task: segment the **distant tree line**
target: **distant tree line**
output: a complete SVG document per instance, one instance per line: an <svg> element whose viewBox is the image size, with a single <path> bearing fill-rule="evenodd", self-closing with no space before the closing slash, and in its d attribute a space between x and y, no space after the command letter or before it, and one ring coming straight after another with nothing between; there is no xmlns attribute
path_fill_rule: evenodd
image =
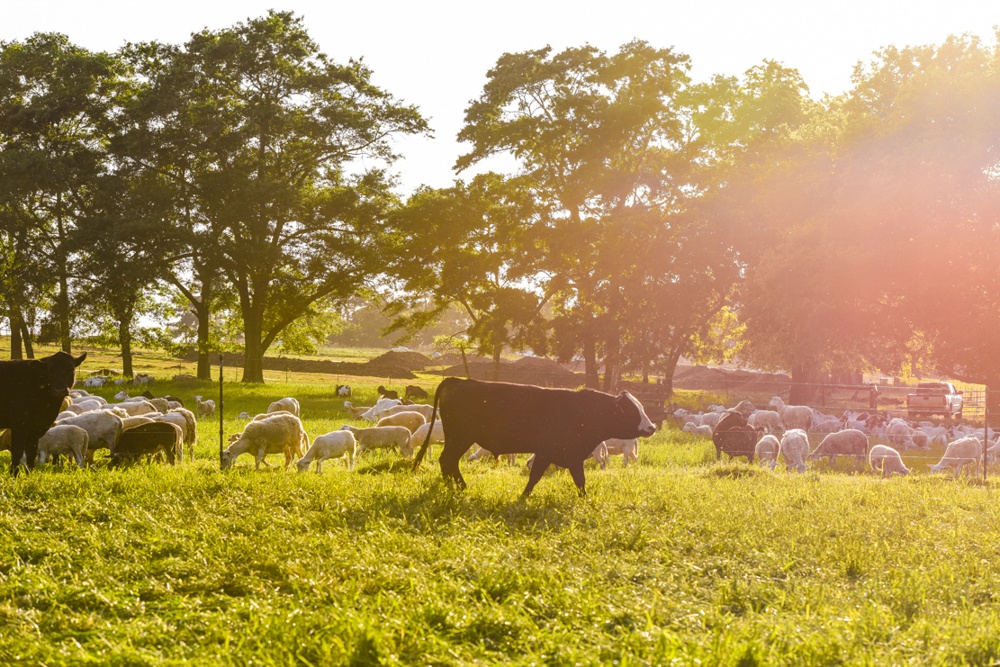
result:
<svg viewBox="0 0 1000 667"><path fill-rule="evenodd" d="M184 45L129 44L113 54L89 52L52 33L0 44L0 300L12 334L11 357L27 354L40 335L69 348L73 337L92 336L121 347L125 374L131 374L131 344L189 345L199 349L199 377L209 377L209 353L235 345L245 353L244 381L262 382L261 359L269 348L303 352L331 336L360 344L378 330L404 342L434 332L498 361L506 349L584 361L588 386L609 388L615 370L669 376L681 355L698 360L743 359L766 369L788 369L797 382L815 382L835 371L922 366L1000 387L1000 354L992 351L990 334L998 325L1000 54L973 37L954 37L939 46L887 48L855 69L851 91L814 101L797 70L768 60L739 76L692 82L688 56L636 40L609 54L592 47L503 54L487 74L482 94L467 107L456 170L461 176L497 154L515 158L512 173L477 173L446 188L422 187L405 198L394 193L393 137L429 132L418 110L373 85L362 62L332 63L309 37L300 17L275 11L230 28L194 34Z"/></svg>

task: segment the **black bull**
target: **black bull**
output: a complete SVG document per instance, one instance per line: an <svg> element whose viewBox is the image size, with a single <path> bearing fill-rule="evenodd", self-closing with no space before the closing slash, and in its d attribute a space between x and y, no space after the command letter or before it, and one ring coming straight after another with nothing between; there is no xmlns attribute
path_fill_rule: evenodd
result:
<svg viewBox="0 0 1000 667"><path fill-rule="evenodd" d="M17 474L22 456L26 458L27 467L32 470L37 455L38 441L52 425L59 412L63 401L75 381L75 369L86 359L86 352L76 359L66 352L58 352L51 356L36 360L0 361L0 428L11 428L11 473Z"/></svg>
<svg viewBox="0 0 1000 667"><path fill-rule="evenodd" d="M414 469L419 465L428 448L435 418L440 414L445 440L440 460L443 477L454 481L461 488L467 487L457 463L475 442L496 456L514 453L534 453L535 459L523 497L529 494L551 464L568 468L581 494L585 495L584 462L601 442L610 438L630 439L653 434L655 428L636 399L625 391L616 396L589 389L579 390L554 389L508 383L447 378L438 385L434 400L435 411L430 430L415 459Z"/></svg>

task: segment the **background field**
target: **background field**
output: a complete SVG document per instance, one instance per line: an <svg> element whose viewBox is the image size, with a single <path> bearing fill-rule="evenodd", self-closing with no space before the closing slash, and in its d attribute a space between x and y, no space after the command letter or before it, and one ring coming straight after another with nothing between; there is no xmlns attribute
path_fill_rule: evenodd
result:
<svg viewBox="0 0 1000 667"><path fill-rule="evenodd" d="M351 473L340 462L328 462L321 476L277 469L255 472L248 455L229 474L218 471L218 420L201 420L196 460L178 466L142 465L122 471L43 468L28 476L0 477L0 664L230 664L234 665L413 664L988 664L1000 655L1000 587L997 583L1000 524L993 483L928 475L925 460L910 460L915 475L884 481L852 471L846 460L830 471L817 466L804 475L772 472L740 463L716 463L711 444L669 428L643 445L639 464L625 469L617 456L607 471L588 466L588 498L579 498L566 471L552 471L525 503L516 501L527 480L524 468L462 463L470 489L458 494L442 483L435 459L416 473L394 453L367 454ZM310 437L348 422L327 377L305 382L226 387L226 415L254 412L286 394L299 397ZM153 391L190 397L214 385L158 381ZM374 398L374 381L359 389L358 404ZM224 432L236 432L242 423L227 417Z"/></svg>

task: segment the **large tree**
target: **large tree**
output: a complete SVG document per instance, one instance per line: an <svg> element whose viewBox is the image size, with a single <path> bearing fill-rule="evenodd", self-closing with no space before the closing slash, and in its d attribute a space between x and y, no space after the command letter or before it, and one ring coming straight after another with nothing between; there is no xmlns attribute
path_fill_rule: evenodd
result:
<svg viewBox="0 0 1000 667"><path fill-rule="evenodd" d="M197 33L176 53L148 47L156 66L169 71L155 79L142 121L143 127L129 150L153 168L168 174L179 190L175 220L190 231L187 258L192 275L200 275L200 296L187 289L194 309L211 302L211 267L219 267L237 295L244 326L245 348L244 381L263 382L262 357L289 324L309 313L314 304L344 299L356 292L368 274L378 269L376 244L380 230L376 223L395 202L383 167L396 159L389 143L394 135L426 131L426 124L414 107L404 105L371 83L371 71L357 60L341 65L331 62L308 36L300 19L289 13L273 12L229 29ZM157 107L157 94L178 96L172 103Z"/></svg>

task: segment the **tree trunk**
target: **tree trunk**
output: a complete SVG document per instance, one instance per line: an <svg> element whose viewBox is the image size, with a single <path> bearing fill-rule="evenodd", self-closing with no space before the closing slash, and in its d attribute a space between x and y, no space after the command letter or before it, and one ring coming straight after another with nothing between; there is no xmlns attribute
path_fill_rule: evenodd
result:
<svg viewBox="0 0 1000 667"><path fill-rule="evenodd" d="M23 316L20 319L21 335L26 358L33 359L35 355L34 354L31 332L28 327L28 325Z"/></svg>
<svg viewBox="0 0 1000 667"><path fill-rule="evenodd" d="M198 355L197 368L197 377L201 380L211 380L210 341L209 337L210 331L210 313L203 295L202 303L194 304L192 310L198 321L197 344Z"/></svg>
<svg viewBox="0 0 1000 667"><path fill-rule="evenodd" d="M131 341L130 322L128 317L122 317L119 322L119 341L121 349L123 377L130 378L134 377L132 360Z"/></svg>
<svg viewBox="0 0 1000 667"><path fill-rule="evenodd" d="M467 379L472 379L472 377L468 363L465 347L459 348L464 369L465 373Z"/></svg>
<svg viewBox="0 0 1000 667"><path fill-rule="evenodd" d="M597 368L596 357L596 342L591 328L588 325L583 332L582 351L585 367L585 379L587 388L598 389L600 386L600 380Z"/></svg>
<svg viewBox="0 0 1000 667"><path fill-rule="evenodd" d="M262 346L262 324L260 315L251 309L249 313L244 313L244 335L245 339L244 370L242 382L247 383L264 383L262 364L263 351Z"/></svg>
<svg viewBox="0 0 1000 667"><path fill-rule="evenodd" d="M22 331L20 317L15 309L11 307L9 317L11 337L10 360L19 360L23 359L22 344Z"/></svg>
<svg viewBox="0 0 1000 667"><path fill-rule="evenodd" d="M813 365L800 363L792 366L792 383L788 401L788 405L811 405L818 392L819 386L819 369Z"/></svg>
<svg viewBox="0 0 1000 667"><path fill-rule="evenodd" d="M677 349L672 350L666 359L663 368L664 376L662 385L667 392L668 396L672 396L673 387L672 380L678 362L681 355L679 346Z"/></svg>
<svg viewBox="0 0 1000 667"><path fill-rule="evenodd" d="M59 327L61 348L63 352L71 353L70 314L68 287L68 280L66 274L62 273L59 277L59 289L56 300L56 311Z"/></svg>

